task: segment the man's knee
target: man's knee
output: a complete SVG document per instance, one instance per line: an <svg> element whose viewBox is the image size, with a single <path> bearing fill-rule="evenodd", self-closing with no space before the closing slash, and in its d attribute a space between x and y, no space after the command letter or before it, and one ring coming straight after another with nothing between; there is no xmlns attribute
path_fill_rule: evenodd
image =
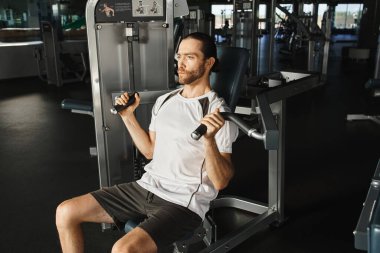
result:
<svg viewBox="0 0 380 253"><path fill-rule="evenodd" d="M75 222L75 207L72 200L67 200L58 205L58 206L56 210L56 226L59 228L64 228Z"/></svg>
<svg viewBox="0 0 380 253"><path fill-rule="evenodd" d="M126 242L122 241L119 241L114 244L112 249L112 253L136 253L140 252L137 244L135 243Z"/></svg>
<svg viewBox="0 0 380 253"><path fill-rule="evenodd" d="M156 249L148 248L145 247L145 245L142 245L138 243L132 242L119 242L119 241L115 243L112 249L112 253L156 253L157 251Z"/></svg>
<svg viewBox="0 0 380 253"><path fill-rule="evenodd" d="M151 238L146 232L139 228L136 228L130 232L114 244L113 248L112 249L112 253L156 253L157 251L157 247L155 243Z"/></svg>

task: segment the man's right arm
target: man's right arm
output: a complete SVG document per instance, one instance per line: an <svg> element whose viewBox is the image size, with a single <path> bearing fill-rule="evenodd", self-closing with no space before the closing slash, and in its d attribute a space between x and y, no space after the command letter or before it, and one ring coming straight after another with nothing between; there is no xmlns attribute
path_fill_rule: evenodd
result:
<svg viewBox="0 0 380 253"><path fill-rule="evenodd" d="M134 113L135 110L138 106L140 102L140 98L136 92L135 97L136 101L131 105L119 113L134 142L135 145L142 154L148 159L152 159L155 142L155 132L151 131L148 133L143 129L137 120ZM124 105L128 102L129 98L127 93L126 93L116 100L116 104L120 104Z"/></svg>

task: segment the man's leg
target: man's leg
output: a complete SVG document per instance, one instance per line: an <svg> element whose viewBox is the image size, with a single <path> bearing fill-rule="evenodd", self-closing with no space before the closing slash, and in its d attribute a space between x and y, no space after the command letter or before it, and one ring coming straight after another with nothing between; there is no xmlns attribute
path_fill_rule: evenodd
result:
<svg viewBox="0 0 380 253"><path fill-rule="evenodd" d="M155 243L149 234L144 230L141 228L137 227L131 231L124 236L115 243L112 249L112 253L154 253L158 251L157 247Z"/></svg>
<svg viewBox="0 0 380 253"><path fill-rule="evenodd" d="M87 194L63 202L58 207L56 213L56 224L58 231L62 249L64 253L81 253L84 251L83 246L83 236L80 224L84 222L109 223L113 223L113 220L107 212L105 211L91 194Z"/></svg>

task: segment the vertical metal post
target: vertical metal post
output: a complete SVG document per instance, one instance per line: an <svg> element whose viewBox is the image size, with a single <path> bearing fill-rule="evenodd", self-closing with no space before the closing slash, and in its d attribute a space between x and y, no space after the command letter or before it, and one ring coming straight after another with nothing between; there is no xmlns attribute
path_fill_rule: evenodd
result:
<svg viewBox="0 0 380 253"><path fill-rule="evenodd" d="M284 100L279 101L280 105L280 110L278 122L279 135L279 139L278 160L278 175L277 173L278 187L277 186L278 195L277 209L279 216L279 223L283 222L285 218L284 213L284 191L285 169L285 134L286 120L285 122L286 116L286 99L282 99Z"/></svg>
<svg viewBox="0 0 380 253"><path fill-rule="evenodd" d="M374 74L374 78L377 79L380 77L380 34L378 37L378 43L376 57L376 62ZM379 28L380 30L380 27Z"/></svg>
<svg viewBox="0 0 380 253"><path fill-rule="evenodd" d="M237 46L237 25L238 23L237 18L236 1L237 0L233 0L233 27L232 40L231 45Z"/></svg>
<svg viewBox="0 0 380 253"><path fill-rule="evenodd" d="M331 33L331 26L334 8L333 6L329 6L328 9L326 19L326 23L325 40L323 57L322 70L322 75L325 76L327 75L327 69L329 53L329 48Z"/></svg>
<svg viewBox="0 0 380 253"><path fill-rule="evenodd" d="M258 72L258 63L260 60L260 53L258 47L258 13L259 1L257 0L252 0L252 20L253 22L251 32L251 48L250 63L250 76L257 76Z"/></svg>
<svg viewBox="0 0 380 253"><path fill-rule="evenodd" d="M308 68L307 66L308 71L315 71L315 67L314 60L315 62L314 55L315 41L310 39L308 43Z"/></svg>
<svg viewBox="0 0 380 253"><path fill-rule="evenodd" d="M273 71L273 58L274 44L274 40L275 26L274 28L275 22L276 3L276 0L271 0L271 6L270 29L269 46L268 65L268 71L271 72Z"/></svg>
<svg viewBox="0 0 380 253"><path fill-rule="evenodd" d="M97 56L96 32L102 28L100 25L95 26L95 14L94 10L97 2L96 0L89 0L86 5L86 9L87 35L89 51L90 69L91 74L92 92L94 117L95 125L95 129L100 129L105 128L101 110L102 106L102 99L101 94L100 79L99 66ZM102 131L96 131L97 151L98 164L99 170L99 182L100 186L105 186L109 185L109 174L104 170L99 169L107 167L105 145L98 145L98 143L105 143L105 137Z"/></svg>
<svg viewBox="0 0 380 253"><path fill-rule="evenodd" d="M268 161L268 180L269 178L268 187L268 208L278 213L278 222L281 223L284 219L284 193L285 157L285 120L286 100L282 100L273 104L277 109L277 124L279 131L279 146L278 150L269 150L268 152L269 156Z"/></svg>
<svg viewBox="0 0 380 253"><path fill-rule="evenodd" d="M167 0L166 13L167 11L166 20L166 24L168 24L168 28L166 30L167 38L166 36L167 42L167 63L168 61L167 70L167 77L168 81L166 85L166 89L171 89L175 85L174 68L174 28L173 30L174 24L174 17L173 15L174 11L173 7L174 5L173 0Z"/></svg>
<svg viewBox="0 0 380 253"><path fill-rule="evenodd" d="M308 71L317 71L316 57L317 57L315 50L315 45L316 43L314 38L310 38L312 39L309 39L308 48ZM318 4L314 3L313 6L313 10L311 24L309 30L311 33L312 35L315 30L316 30L318 13Z"/></svg>

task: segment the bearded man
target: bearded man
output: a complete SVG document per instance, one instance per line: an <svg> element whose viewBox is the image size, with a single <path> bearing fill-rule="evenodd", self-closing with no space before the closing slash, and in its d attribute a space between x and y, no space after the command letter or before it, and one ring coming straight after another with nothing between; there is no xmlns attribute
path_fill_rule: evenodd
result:
<svg viewBox="0 0 380 253"><path fill-rule="evenodd" d="M139 106L140 98L136 92L134 103L119 113L136 146L145 157L153 160L143 168L146 172L139 180L102 189L65 201L58 206L56 214L56 223L63 252L68 253L84 252L83 236L80 224L84 222L113 223L122 230L126 221L131 219L142 218L146 219L134 229L119 239L112 248L112 253L127 252L155 252L166 247L200 226L210 205L210 201L217 197L218 191L226 187L233 176L234 172L231 160L232 146L238 135L237 125L223 119L220 112L230 110L225 102L212 90L209 79L210 73L217 63L216 45L211 37L202 33L193 33L183 38L176 54L178 65L178 79L182 87L158 98L152 110L152 116L148 133L141 127L134 114L135 109ZM191 132L201 123L207 126L207 131L199 141L191 139ZM126 105L130 98L127 92L116 100L116 104Z"/></svg>

